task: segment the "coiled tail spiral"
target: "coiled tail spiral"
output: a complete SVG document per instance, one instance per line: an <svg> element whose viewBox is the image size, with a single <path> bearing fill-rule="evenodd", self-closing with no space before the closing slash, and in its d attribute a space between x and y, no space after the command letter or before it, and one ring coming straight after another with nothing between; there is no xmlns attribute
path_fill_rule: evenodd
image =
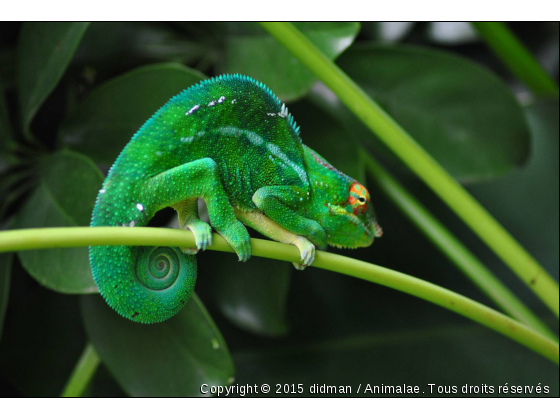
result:
<svg viewBox="0 0 560 420"><path fill-rule="evenodd" d="M157 247L101 246L99 247L90 247L90 261L94 278L101 293L108 304L122 316L136 322L145 323L153 323L165 321L179 312L193 293L197 274L196 258L191 255L185 255L177 247Z"/></svg>

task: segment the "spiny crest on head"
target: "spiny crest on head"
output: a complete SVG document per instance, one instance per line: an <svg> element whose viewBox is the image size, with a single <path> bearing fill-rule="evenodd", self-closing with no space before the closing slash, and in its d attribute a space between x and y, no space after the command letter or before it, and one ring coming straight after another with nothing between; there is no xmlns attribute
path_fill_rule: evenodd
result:
<svg viewBox="0 0 560 420"><path fill-rule="evenodd" d="M273 93L271 89L261 82L254 79L248 76L239 74L224 74L208 79L202 80L188 89L184 90L180 93L172 98L171 101L183 99L185 95L189 90L211 85L220 82L238 81L247 82L259 88L266 94L273 99L280 110L279 116L280 115L286 119L301 143L300 132L300 128L297 124L293 116L289 112L285 104L281 102L279 98Z"/></svg>
<svg viewBox="0 0 560 420"><path fill-rule="evenodd" d="M356 181L340 171L330 164L317 155L317 154L310 149L308 148L309 151L314 159L320 164L324 167L332 171L338 175L340 177L344 179L347 179L351 181L356 182Z"/></svg>

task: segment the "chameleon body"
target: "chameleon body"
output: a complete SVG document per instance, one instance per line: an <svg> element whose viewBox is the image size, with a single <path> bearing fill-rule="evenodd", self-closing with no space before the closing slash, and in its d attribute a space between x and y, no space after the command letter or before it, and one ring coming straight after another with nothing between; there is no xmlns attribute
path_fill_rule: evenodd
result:
<svg viewBox="0 0 560 420"><path fill-rule="evenodd" d="M176 314L186 303L193 291L196 279L195 253L211 245L211 225L233 248L242 262L251 256L250 238L244 224L275 240L297 245L303 261L295 267L302 269L314 262L315 247L324 248L328 245L351 248L368 246L382 233L375 220L368 192L362 185L337 170L318 154L302 144L297 126L285 107L272 92L261 83L245 76L225 75L195 85L172 98L141 127L121 153L112 167L98 195L91 222L91 226L145 226L158 210L172 206L178 213L180 227L193 231L197 248L102 246L90 248L90 262L95 280L102 295L109 305L126 318L143 323L161 322ZM199 219L197 202L200 197L207 205L210 225Z"/></svg>

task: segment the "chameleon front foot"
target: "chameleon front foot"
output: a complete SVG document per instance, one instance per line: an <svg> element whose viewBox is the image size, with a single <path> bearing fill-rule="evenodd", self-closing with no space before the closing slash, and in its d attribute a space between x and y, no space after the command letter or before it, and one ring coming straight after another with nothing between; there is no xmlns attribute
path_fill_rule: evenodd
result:
<svg viewBox="0 0 560 420"><path fill-rule="evenodd" d="M296 236L292 243L294 245L298 247L300 254L302 262L300 263L293 263L295 268L299 270L303 270L307 267L313 264L315 257L315 245L307 239L301 236Z"/></svg>
<svg viewBox="0 0 560 420"><path fill-rule="evenodd" d="M196 248L181 248L181 251L185 254L193 255L197 254L201 250L205 250L212 245L212 232L211 228L209 224L198 219L196 219L191 222L186 224L184 228L189 230L194 234L195 240Z"/></svg>

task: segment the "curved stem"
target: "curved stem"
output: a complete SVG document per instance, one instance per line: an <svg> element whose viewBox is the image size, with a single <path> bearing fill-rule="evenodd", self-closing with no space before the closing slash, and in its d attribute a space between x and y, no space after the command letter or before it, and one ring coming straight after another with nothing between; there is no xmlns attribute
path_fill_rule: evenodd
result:
<svg viewBox="0 0 560 420"><path fill-rule="evenodd" d="M98 354L91 343L87 343L80 358L75 366L67 383L60 397L80 397L91 380L100 362L100 359Z"/></svg>
<svg viewBox="0 0 560 420"><path fill-rule="evenodd" d="M366 163L366 168L371 174L374 181L379 187L393 202L414 224L424 235L430 239L449 260L453 263L478 287L485 293L506 313L544 335L557 341L556 337L549 328L483 265L477 257L473 254L412 195L395 179L387 172L383 166L368 153L363 150L362 157Z"/></svg>
<svg viewBox="0 0 560 420"><path fill-rule="evenodd" d="M558 317L559 313L559 291L558 284L518 242L436 161L396 122L351 79L296 28L291 24L283 22L261 22L262 26L269 32L337 95L342 102L445 202L540 298Z"/></svg>
<svg viewBox="0 0 560 420"><path fill-rule="evenodd" d="M314 267L320 268L348 275L398 290L431 302L471 319L508 337L544 356L558 365L559 359L559 345L552 340L522 324L490 308L461 295L423 280L373 264L326 252L317 251ZM160 246L195 247L194 237L191 232L175 229L137 227L133 228L119 227L68 227L64 228L46 228L15 230L0 232L0 252L50 248L110 245L145 245ZM251 239L253 256L271 258L284 261L300 262L300 255L297 247L265 240ZM220 235L214 234L212 250L227 252L235 252Z"/></svg>
<svg viewBox="0 0 560 420"><path fill-rule="evenodd" d="M479 34L487 43L494 52L503 62L508 67L510 71L530 88L537 95L541 94L558 96L558 87L555 82L545 71L538 62L525 47L507 27L507 26L500 22L471 22L472 25Z"/></svg>

